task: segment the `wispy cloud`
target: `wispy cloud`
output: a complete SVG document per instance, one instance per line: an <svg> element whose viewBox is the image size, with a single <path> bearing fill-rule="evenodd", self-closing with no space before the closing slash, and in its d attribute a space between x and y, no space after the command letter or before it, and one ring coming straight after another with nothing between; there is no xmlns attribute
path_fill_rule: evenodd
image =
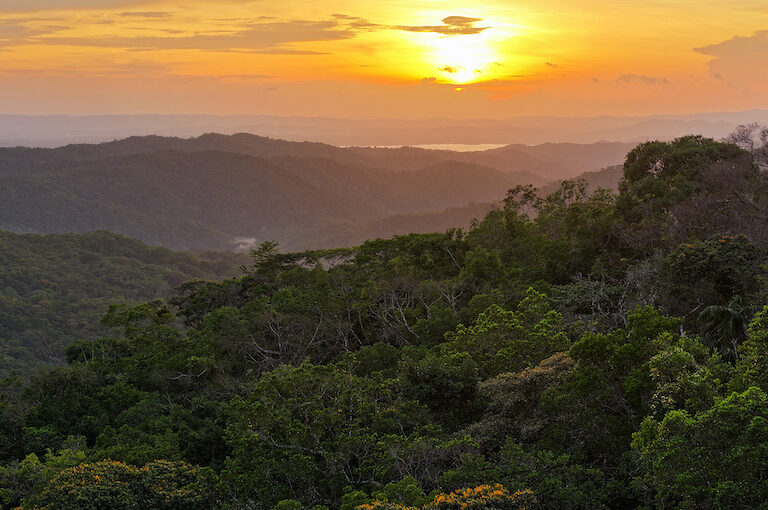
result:
<svg viewBox="0 0 768 510"><path fill-rule="evenodd" d="M352 16L345 14L335 13L337 14L333 14L333 18L345 22L350 28L357 29L370 29L383 28L381 24L373 23L362 17Z"/></svg>
<svg viewBox="0 0 768 510"><path fill-rule="evenodd" d="M171 18L173 14L169 12L159 11L128 11L119 14L120 17L129 18L140 18L161 19Z"/></svg>
<svg viewBox="0 0 768 510"><path fill-rule="evenodd" d="M644 75L626 73L620 75L615 82L621 84L632 84L630 83L649 85L669 85L669 82L666 77L655 77Z"/></svg>
<svg viewBox="0 0 768 510"><path fill-rule="evenodd" d="M90 9L97 9L102 10L116 8L122 8L145 5L152 3L151 0L3 0L0 3L0 13L24 12L55 11Z"/></svg>
<svg viewBox="0 0 768 510"><path fill-rule="evenodd" d="M176 30L171 32L153 29L154 35L126 35L74 36L58 34L54 27L30 29L22 21L0 22L0 46L31 44L116 48L139 50L161 50L192 49L196 50L249 52L263 54L304 55L318 55L324 52L305 50L291 46L296 43L350 39L356 36L360 29L355 28L356 19L351 25L348 20L336 19L316 21L310 20L266 21L259 18L205 32L184 32ZM119 14L120 18L126 15L162 19L167 13L137 12Z"/></svg>
<svg viewBox="0 0 768 510"><path fill-rule="evenodd" d="M443 25L439 25L433 26L429 25L423 26L415 26L401 25L392 28L400 30L414 32L428 32L451 36L454 35L469 35L478 34L492 27L478 27L474 25L484 19L480 18L474 18L459 16L449 16L442 19Z"/></svg>
<svg viewBox="0 0 768 510"><path fill-rule="evenodd" d="M12 19L4 20L0 19L0 45L7 46L15 43L19 41L24 41L37 36L52 33L68 28L60 23L61 20L53 19L46 19L29 18L25 19Z"/></svg>
<svg viewBox="0 0 768 510"><path fill-rule="evenodd" d="M99 63L98 71L87 73L91 76L98 76L102 77L123 75L124 76L161 75L167 75L170 70L166 65L136 60L121 63L108 62L104 61ZM82 70L65 67L50 67L43 69L9 68L0 69L0 76L23 76L39 78L56 76L63 77L82 77L84 74Z"/></svg>

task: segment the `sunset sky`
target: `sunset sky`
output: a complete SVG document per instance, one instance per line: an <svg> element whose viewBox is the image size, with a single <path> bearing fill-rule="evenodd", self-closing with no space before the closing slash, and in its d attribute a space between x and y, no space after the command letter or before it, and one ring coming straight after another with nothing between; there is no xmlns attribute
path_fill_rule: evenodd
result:
<svg viewBox="0 0 768 510"><path fill-rule="evenodd" d="M631 0L406 1L236 0L197 1L131 0L0 0L0 113L179 113L258 114L376 118L413 117L497 118L525 115L632 115L742 110L768 107L768 2L764 0Z"/></svg>

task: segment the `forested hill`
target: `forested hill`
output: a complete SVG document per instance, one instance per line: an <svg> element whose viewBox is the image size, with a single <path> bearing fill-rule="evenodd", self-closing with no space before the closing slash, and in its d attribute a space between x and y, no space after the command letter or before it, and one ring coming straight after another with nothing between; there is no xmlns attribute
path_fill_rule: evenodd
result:
<svg viewBox="0 0 768 510"><path fill-rule="evenodd" d="M568 177L594 168L587 165L609 159L623 160L622 144L598 144L582 147L581 154L572 168L515 150L471 153L409 149L345 149L322 144L288 142L243 134L228 136L210 134L192 139L138 137L97 145L74 145L56 149L0 148L0 228L17 232L54 233L82 233L102 228L153 244L178 249L230 250L245 244L277 239L286 250L332 247L340 237L332 232L336 226L361 232L365 238L396 233L379 229L391 217L435 215L449 208L500 200L507 188L519 184L543 185L551 176ZM463 218L455 227L466 227L472 218ZM375 224L380 227L367 233L364 226Z"/></svg>
<svg viewBox="0 0 768 510"><path fill-rule="evenodd" d="M599 142L590 144L552 143L531 146L518 144L483 151L457 152L410 147L392 148L359 147L349 149L363 156L372 163L387 167L397 167L405 169L416 169L445 160L454 160L487 166L505 171L525 169L547 180L571 178L578 174L611 165L623 163L625 156L636 144L613 142Z"/></svg>
<svg viewBox="0 0 768 510"><path fill-rule="evenodd" d="M75 144L52 149L22 148L0 148L0 153L4 158L25 160L90 159L169 151L188 152L216 151L242 154L268 159L282 156L329 159L344 163L391 170L417 170L443 162L453 160L486 166L507 172L527 171L546 179L560 179L572 177L579 173L623 162L624 157L636 144L616 142L599 142L590 144L552 143L537 145L514 144L491 150L468 152L458 152L446 150L434 150L405 146L398 148L364 147L341 147L315 142L293 142L244 133L229 135L210 133L194 138L184 138L153 136L139 136L98 144Z"/></svg>
<svg viewBox="0 0 768 510"><path fill-rule="evenodd" d="M62 363L65 347L73 341L97 337L107 331L99 322L111 303L134 303L171 296L174 288L186 281L195 279L216 280L238 274L238 267L248 259L244 255L209 253L196 255L147 246L143 243L104 231L78 235L21 235L0 230L0 372L5 374L14 369L27 374L36 363Z"/></svg>
<svg viewBox="0 0 768 510"><path fill-rule="evenodd" d="M25 383L8 377L0 386L0 506L68 510L116 508L260 510L653 509L764 508L768 497L768 237L768 146L754 142L751 153L735 145L691 135L674 141L643 143L628 154L617 193L603 188L590 193L583 181L565 181L544 197L532 186L511 187L502 204L468 229L374 240L349 248L283 254L271 242L260 244L239 276L218 282L194 282L181 286L172 300L112 306L102 322L111 329L103 338L75 342L66 349L66 366L48 368Z"/></svg>

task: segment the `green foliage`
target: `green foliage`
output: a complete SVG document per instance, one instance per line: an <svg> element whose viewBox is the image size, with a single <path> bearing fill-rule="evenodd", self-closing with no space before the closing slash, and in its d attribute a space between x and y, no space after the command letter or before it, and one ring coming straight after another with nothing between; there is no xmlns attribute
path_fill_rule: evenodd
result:
<svg viewBox="0 0 768 510"><path fill-rule="evenodd" d="M617 476L623 469L628 469L626 456L632 432L636 430L644 416L648 415L656 387L651 371L651 361L654 356L677 344L680 321L664 317L651 307L637 310L627 318L626 327L607 334L587 333L571 347L570 355L576 363L574 369L559 383L547 389L539 400L538 417L544 424L541 428L539 445L548 450L568 453L577 461L599 466L610 476ZM630 496L616 494L622 498Z"/></svg>
<svg viewBox="0 0 768 510"><path fill-rule="evenodd" d="M66 449L54 454L49 451L42 462L36 454L29 454L19 462L15 462L8 466L0 468L0 502L4 508L14 508L20 505L24 499L39 493L52 478L62 470L82 463L85 459L85 452L81 449Z"/></svg>
<svg viewBox="0 0 768 510"><path fill-rule="evenodd" d="M503 205L468 230L371 240L353 248L281 254L275 241L260 244L239 276L220 282L188 281L171 300L155 299L178 275L218 269L230 257L181 255L147 248L107 234L50 238L0 236L15 270L0 274L0 313L0 332L52 331L14 306L71 314L60 335L68 363L26 377L12 374L0 381L0 499L3 508L221 508L235 510L361 508L520 508L753 507L763 504L768 415L768 307L750 320L752 311L765 304L768 237L764 232L768 182L741 150L697 136L641 145L628 157L620 197L602 189L590 193L582 180L561 182L547 195L525 186L511 188ZM13 252L15 244L42 239L81 249L82 260L50 252L40 243L40 256ZM166 274L157 293L120 297L126 266L139 270L136 290ZM88 308L79 297L88 295L107 312L100 327L63 305ZM88 283L110 291L96 296L79 287ZM71 343L70 331L94 331ZM713 211L699 223L700 210Z"/></svg>
<svg viewBox="0 0 768 510"><path fill-rule="evenodd" d="M376 500L384 500L393 503L410 507L422 506L427 503L428 498L421 489L417 480L413 476L408 476L397 482L393 482L386 485L383 490L374 492L371 496Z"/></svg>
<svg viewBox="0 0 768 510"><path fill-rule="evenodd" d="M765 260L766 252L745 236L722 235L695 244L687 243L679 246L669 257L663 273L664 281L668 286L671 296L676 303L673 309L688 312L697 305L706 304L725 305L737 295L742 296L754 295L758 289L758 277L764 273L762 266Z"/></svg>
<svg viewBox="0 0 768 510"><path fill-rule="evenodd" d="M482 451L491 455L497 452L507 437L515 437L525 441L534 441L541 432L545 423L541 418L538 406L542 395L550 388L560 384L573 368L574 361L564 353L558 353L543 361L537 366L515 373L504 373L483 382L480 387L481 399L486 405L482 417L464 429L479 445Z"/></svg>
<svg viewBox="0 0 768 510"><path fill-rule="evenodd" d="M459 325L455 331L446 335L447 342L443 348L447 351L468 352L479 366L481 377L486 378L504 372L514 372L536 364L553 353L565 350L569 347L569 341L563 329L562 315L550 309L545 295L529 288L524 300L520 303L515 311L507 311L494 304L478 316L473 326Z"/></svg>
<svg viewBox="0 0 768 510"><path fill-rule="evenodd" d="M63 470L51 479L37 498L29 498L38 509L83 510L132 509L151 508L159 510L180 510L189 508L212 509L217 508L218 500L214 489L215 477L209 470L196 469L183 463L164 461L154 461L141 468L110 460L89 464L83 464Z"/></svg>
<svg viewBox="0 0 768 510"><path fill-rule="evenodd" d="M543 508L588 509L606 508L609 492L604 474L600 469L587 467L575 462L566 454L558 454L545 450L528 450L510 438L503 443L500 451L488 459L482 456L467 456L460 468L444 473L443 482L444 487L458 487L469 486L489 480L498 480L506 486L530 487Z"/></svg>
<svg viewBox="0 0 768 510"><path fill-rule="evenodd" d="M479 379L477 365L468 353L453 353L442 355L431 353L419 360L410 360L403 363L400 378L403 393L425 405L437 416L439 421L449 428L454 428L458 425L473 419L473 415L478 411L477 392Z"/></svg>
<svg viewBox="0 0 768 510"><path fill-rule="evenodd" d="M273 505L272 510L303 510L305 505L295 500L286 499L288 500L283 500L279 502L274 506Z"/></svg>
<svg viewBox="0 0 768 510"><path fill-rule="evenodd" d="M666 412L676 409L698 412L706 410L721 396L726 393L726 385L732 374L732 368L695 339L683 337L674 345L652 357L649 363L650 374L655 386L655 391L651 398L650 409L653 416L663 416Z"/></svg>
<svg viewBox="0 0 768 510"><path fill-rule="evenodd" d="M307 505L326 502L339 503L345 486L351 482L366 488L366 481L398 480L409 475L428 487L434 483L435 471L441 472L439 466L448 465L468 448L460 441L445 441L437 428L430 424L425 410L417 403L398 396L392 388L358 376L334 366L318 366L305 363L298 367L283 366L262 376L247 397L233 400L227 435L232 451L224 475L240 497L274 504L283 499L298 498Z"/></svg>
<svg viewBox="0 0 768 510"><path fill-rule="evenodd" d="M699 315L698 319L704 323L702 334L705 342L720 353L726 359L734 361L738 359L738 347L748 336L747 328L754 313L754 307L744 306L741 296L734 296L726 306L711 305L703 310Z"/></svg>
<svg viewBox="0 0 768 510"><path fill-rule="evenodd" d="M736 393L715 403L711 409L694 415L678 410L670 411L660 422L648 417L638 432L634 434L633 447L639 454L648 472L645 480L657 493L658 505L685 508L718 508L724 506L750 508L762 507L768 494L768 484L762 475L766 467L768 436L768 396L759 388L751 388L742 393Z"/></svg>
<svg viewBox="0 0 768 510"><path fill-rule="evenodd" d="M747 340L739 346L739 358L731 385L731 389L738 391L743 391L752 386L759 387L764 391L768 392L768 305L755 315L748 327Z"/></svg>
<svg viewBox="0 0 768 510"><path fill-rule="evenodd" d="M5 375L14 369L29 375L35 365L52 359L63 360L65 348L75 341L105 334L108 330L98 323L110 303L129 301L135 303L159 297L168 297L176 286L193 278L216 279L233 275L242 257L231 254L195 255L151 247L137 241L104 231L78 235L20 235L0 231L0 364L0 374Z"/></svg>
<svg viewBox="0 0 768 510"><path fill-rule="evenodd" d="M673 205L696 191L700 188L700 177L705 169L713 163L725 160L733 160L745 157L747 153L733 144L718 142L699 136L686 136L670 142L647 142L639 145L628 154L624 167L624 177L620 184L620 196L616 207L627 221L635 222L656 219Z"/></svg>

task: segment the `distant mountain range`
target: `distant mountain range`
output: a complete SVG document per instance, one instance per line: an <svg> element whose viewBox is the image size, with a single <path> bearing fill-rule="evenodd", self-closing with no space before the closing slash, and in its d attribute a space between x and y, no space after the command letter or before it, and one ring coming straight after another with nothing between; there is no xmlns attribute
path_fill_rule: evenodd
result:
<svg viewBox="0 0 768 510"><path fill-rule="evenodd" d="M250 115L234 116L200 115L115 115L81 116L51 115L44 116L0 115L0 146L31 146L52 147L75 143L98 143L135 135L153 135L194 137L207 132L234 133L249 132L292 141L312 140L343 146L373 145L378 146L440 144L540 144L548 142L592 143L600 141L612 141L637 143L651 139L669 139L692 133L720 139L733 131L736 125L753 122L768 123L768 109L736 112L704 113L685 115L654 115L630 117L523 117L502 119L347 119L287 117Z"/></svg>
<svg viewBox="0 0 768 510"><path fill-rule="evenodd" d="M632 145L623 143L516 145L480 152L433 151L408 147L397 149L341 147L318 143L291 142L247 134L225 135L209 134L189 139L152 136L131 138L107 143L71 145L53 149L27 148L0 148L0 229L39 233L80 233L102 229L174 249L215 250L246 248L264 240L278 240L285 249L297 250L346 244L396 233L442 230L454 226L466 226L473 217L480 217L515 184L542 184L621 162Z"/></svg>

